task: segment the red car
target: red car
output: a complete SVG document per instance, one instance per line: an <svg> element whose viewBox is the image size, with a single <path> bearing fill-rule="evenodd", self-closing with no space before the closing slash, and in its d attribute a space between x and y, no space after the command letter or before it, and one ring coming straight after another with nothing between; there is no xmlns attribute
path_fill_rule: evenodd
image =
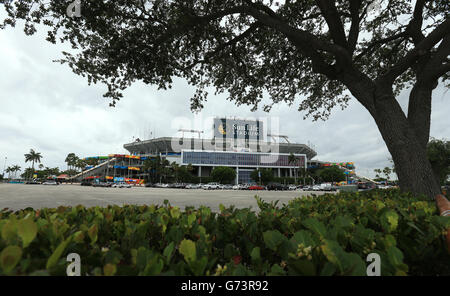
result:
<svg viewBox="0 0 450 296"><path fill-rule="evenodd" d="M265 190L265 187L257 185L253 185L248 188L250 190Z"/></svg>

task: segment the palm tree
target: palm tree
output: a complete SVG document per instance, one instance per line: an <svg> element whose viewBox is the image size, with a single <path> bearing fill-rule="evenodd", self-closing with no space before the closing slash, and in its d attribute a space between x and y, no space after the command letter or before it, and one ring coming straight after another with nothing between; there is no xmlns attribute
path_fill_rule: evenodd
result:
<svg viewBox="0 0 450 296"><path fill-rule="evenodd" d="M172 162L170 165L173 172L173 176L175 179L176 184L178 182L178 178L180 166L175 162Z"/></svg>
<svg viewBox="0 0 450 296"><path fill-rule="evenodd" d="M6 168L5 173L8 173L8 179L10 179L11 172L13 172L13 168L11 167L7 167L7 170Z"/></svg>
<svg viewBox="0 0 450 296"><path fill-rule="evenodd" d="M32 149L30 149L30 153L25 154L25 162L32 162L32 169L34 174L34 163L36 162L40 163L41 161L42 156L41 153L36 152Z"/></svg>
<svg viewBox="0 0 450 296"><path fill-rule="evenodd" d="M12 169L14 173L14 178L15 180L17 176L17 172L21 171L21 167L17 165L16 165L12 167Z"/></svg>
<svg viewBox="0 0 450 296"><path fill-rule="evenodd" d="M87 164L86 160L82 159L78 159L76 165L76 167L80 169L81 171L81 180L83 180L83 170L86 166Z"/></svg>
<svg viewBox="0 0 450 296"><path fill-rule="evenodd" d="M295 184L297 184L297 166L296 166L298 162L298 158L292 153L291 152L288 158L288 162L291 164L294 164L294 170Z"/></svg>
<svg viewBox="0 0 450 296"><path fill-rule="evenodd" d="M382 173L381 169L374 169L375 175L376 173L376 178L380 178L381 173Z"/></svg>
<svg viewBox="0 0 450 296"><path fill-rule="evenodd" d="M78 158L75 154L76 153L69 153L66 158L65 161L66 162L68 167L68 171L75 166Z"/></svg>
<svg viewBox="0 0 450 296"><path fill-rule="evenodd" d="M391 168L387 167L386 166L383 170L384 175L385 174L387 181L389 181L391 172L392 172Z"/></svg>

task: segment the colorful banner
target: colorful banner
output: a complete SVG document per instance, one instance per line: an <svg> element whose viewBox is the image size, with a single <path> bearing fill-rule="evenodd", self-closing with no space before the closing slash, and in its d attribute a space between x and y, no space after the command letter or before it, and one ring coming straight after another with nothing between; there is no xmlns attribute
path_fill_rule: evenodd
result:
<svg viewBox="0 0 450 296"><path fill-rule="evenodd" d="M134 159L140 159L140 157L138 156L130 155L126 155L125 158Z"/></svg>

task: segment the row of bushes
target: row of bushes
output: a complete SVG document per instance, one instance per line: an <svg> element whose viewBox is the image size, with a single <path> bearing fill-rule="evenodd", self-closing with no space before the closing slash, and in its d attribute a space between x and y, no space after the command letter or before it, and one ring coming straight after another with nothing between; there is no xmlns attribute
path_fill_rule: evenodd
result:
<svg viewBox="0 0 450 296"><path fill-rule="evenodd" d="M316 196L292 200L287 204L267 203L257 198L258 210L220 207L220 211L216 213L207 207L179 209L166 202L160 206L110 206L106 208L64 207L37 210L27 209L16 212L6 210L0 211L0 275L65 275L68 263L65 257L72 252L80 255L82 275L366 275L366 258L369 253L378 253L381 257L381 275L450 275L450 256L446 249L444 235L450 226L450 218L437 216L435 203L391 190Z"/></svg>

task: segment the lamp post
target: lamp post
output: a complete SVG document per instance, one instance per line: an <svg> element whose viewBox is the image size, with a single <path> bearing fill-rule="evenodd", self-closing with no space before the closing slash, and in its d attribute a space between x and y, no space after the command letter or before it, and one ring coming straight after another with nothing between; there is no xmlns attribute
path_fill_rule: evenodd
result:
<svg viewBox="0 0 450 296"><path fill-rule="evenodd" d="M3 178L4 176L6 167L7 157L5 157L4 165L2 173Z"/></svg>

